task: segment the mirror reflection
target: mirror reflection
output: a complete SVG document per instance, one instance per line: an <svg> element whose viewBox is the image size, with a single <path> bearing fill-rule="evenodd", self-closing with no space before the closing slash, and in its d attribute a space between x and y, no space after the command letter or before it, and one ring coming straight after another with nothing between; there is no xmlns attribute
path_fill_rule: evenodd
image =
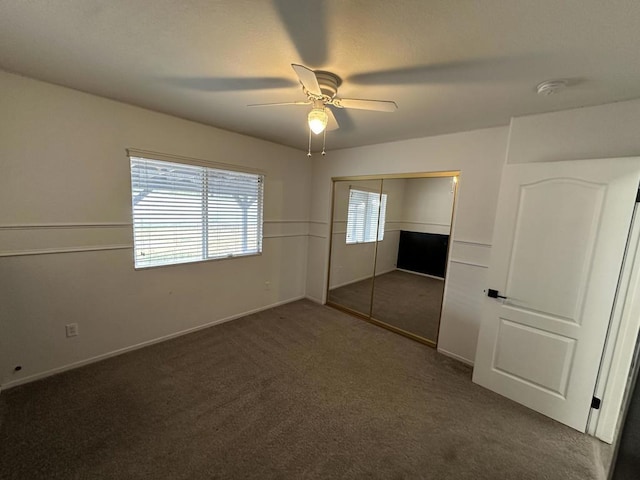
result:
<svg viewBox="0 0 640 480"><path fill-rule="evenodd" d="M368 181L334 181L333 233L331 250L328 300L330 304L356 312L385 327L433 345L437 342L446 270L452 214L457 183L457 176L433 176L416 178L390 178Z"/></svg>
<svg viewBox="0 0 640 480"><path fill-rule="evenodd" d="M380 196L382 180L372 180L368 181L334 182L333 216L328 301L364 315L370 316L378 230L384 228L384 210L380 221Z"/></svg>
<svg viewBox="0 0 640 480"><path fill-rule="evenodd" d="M378 244L375 276L372 317L425 339L436 342L437 338L443 294L455 186L451 177L429 178L384 179L382 190L388 193L389 203L386 238Z"/></svg>

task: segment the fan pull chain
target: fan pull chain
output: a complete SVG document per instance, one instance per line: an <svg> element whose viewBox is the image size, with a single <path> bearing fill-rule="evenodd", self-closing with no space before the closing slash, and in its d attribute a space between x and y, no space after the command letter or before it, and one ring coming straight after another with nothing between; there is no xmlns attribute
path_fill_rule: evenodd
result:
<svg viewBox="0 0 640 480"><path fill-rule="evenodd" d="M309 130L309 139L308 148L308 152L307 156L310 157L312 156L311 149L311 135L312 133L310 127Z"/></svg>
<svg viewBox="0 0 640 480"><path fill-rule="evenodd" d="M327 155L326 154L325 150L326 140L326 127L323 131L323 148L321 154L323 156Z"/></svg>

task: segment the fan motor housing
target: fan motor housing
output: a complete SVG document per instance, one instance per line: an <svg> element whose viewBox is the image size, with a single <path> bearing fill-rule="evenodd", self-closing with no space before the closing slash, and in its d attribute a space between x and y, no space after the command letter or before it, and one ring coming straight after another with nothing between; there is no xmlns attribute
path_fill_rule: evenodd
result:
<svg viewBox="0 0 640 480"><path fill-rule="evenodd" d="M336 96L338 88L342 82L341 78L334 74L330 72L324 71L314 71L315 74L322 93L332 99Z"/></svg>

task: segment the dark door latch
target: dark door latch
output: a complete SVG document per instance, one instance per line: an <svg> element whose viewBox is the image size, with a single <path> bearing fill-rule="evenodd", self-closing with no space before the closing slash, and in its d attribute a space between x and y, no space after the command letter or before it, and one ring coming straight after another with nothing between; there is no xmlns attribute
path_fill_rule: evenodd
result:
<svg viewBox="0 0 640 480"><path fill-rule="evenodd" d="M502 299L506 299L508 297L500 295L498 291L493 289L488 289L487 292L487 296L491 298L495 298L498 299L498 298Z"/></svg>

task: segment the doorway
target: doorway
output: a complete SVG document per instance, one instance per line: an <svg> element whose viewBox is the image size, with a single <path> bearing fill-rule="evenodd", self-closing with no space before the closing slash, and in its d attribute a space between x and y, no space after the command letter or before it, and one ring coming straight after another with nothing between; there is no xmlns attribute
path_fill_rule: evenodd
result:
<svg viewBox="0 0 640 480"><path fill-rule="evenodd" d="M425 344L435 347L437 343L459 171L415 174L333 178L331 235L327 289L327 304Z"/></svg>
<svg viewBox="0 0 640 480"><path fill-rule="evenodd" d="M640 177L640 158L580 160L506 165L503 172L493 237L491 261L487 275L487 296L484 303L473 375L474 382L585 433L593 409L608 410L612 404L609 389L604 405L594 392L618 289L635 208Z"/></svg>

